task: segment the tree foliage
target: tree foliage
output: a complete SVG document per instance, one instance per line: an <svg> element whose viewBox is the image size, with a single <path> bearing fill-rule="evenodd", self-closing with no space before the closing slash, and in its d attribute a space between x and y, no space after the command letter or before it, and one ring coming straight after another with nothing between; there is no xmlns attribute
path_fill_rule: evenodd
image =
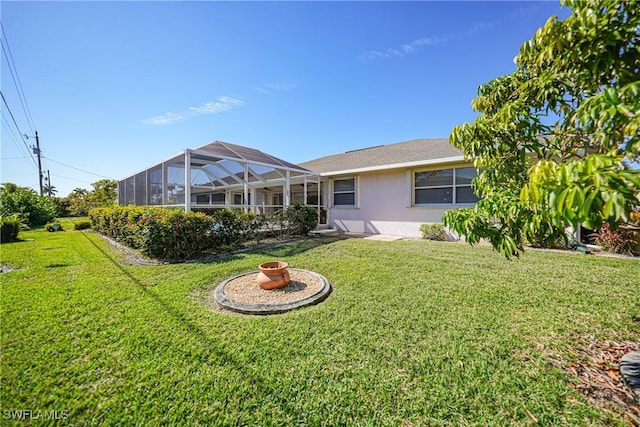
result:
<svg viewBox="0 0 640 427"><path fill-rule="evenodd" d="M68 206L67 210L70 215L77 216L87 216L90 209L101 207L108 207L117 204L117 188L118 184L117 180L103 179L96 182L92 183L93 190L90 191L83 188L75 188L66 199Z"/></svg>
<svg viewBox="0 0 640 427"><path fill-rule="evenodd" d="M446 213L444 222L473 244L487 238L496 249L508 256L517 256L527 242L550 242L562 238L564 227L583 225L594 230L605 223L614 228L621 223L627 222L640 194L640 175L637 168L640 152L640 31L640 9L637 3L614 0L564 0L563 4L572 8L571 16L561 22L555 15L527 42L523 44L515 60L517 67L515 72L495 79L481 86L472 104L473 109L482 114L472 123L466 123L453 128L450 139L482 171L473 183L482 198L474 209L462 209Z"/></svg>
<svg viewBox="0 0 640 427"><path fill-rule="evenodd" d="M30 226L38 226L43 225L54 219L56 210L55 204L50 197L40 196L32 189L24 187L20 187L12 183L5 183L0 186L0 214L4 217L9 217L15 214L23 221Z"/></svg>

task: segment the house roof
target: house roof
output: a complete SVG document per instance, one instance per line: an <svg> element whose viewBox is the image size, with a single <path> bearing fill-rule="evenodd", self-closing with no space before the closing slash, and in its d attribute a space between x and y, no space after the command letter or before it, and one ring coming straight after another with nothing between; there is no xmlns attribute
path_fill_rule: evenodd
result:
<svg viewBox="0 0 640 427"><path fill-rule="evenodd" d="M216 160L227 159L236 160L242 162L252 163L266 165L288 169L301 170L300 166L291 163L256 149L220 141L216 141L197 148L193 150L197 153L206 154L212 157L207 160Z"/></svg>
<svg viewBox="0 0 640 427"><path fill-rule="evenodd" d="M394 168L406 166L415 166L421 164L430 164L449 161L458 161L463 160L463 153L449 143L448 139L418 139L409 141L366 148L328 156L300 163L299 167L324 175L359 172Z"/></svg>

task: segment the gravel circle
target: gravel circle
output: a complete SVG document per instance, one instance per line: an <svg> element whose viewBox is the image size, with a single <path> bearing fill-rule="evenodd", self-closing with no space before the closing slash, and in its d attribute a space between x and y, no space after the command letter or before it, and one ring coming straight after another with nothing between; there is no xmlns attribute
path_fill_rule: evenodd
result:
<svg viewBox="0 0 640 427"><path fill-rule="evenodd" d="M317 303L326 298L331 291L331 284L322 276L312 271L288 268L291 280L288 285L280 289L264 290L256 283L256 278L259 272L252 272L236 276L228 279L219 284L212 292L215 301L224 309L247 314L272 314L281 313L304 306Z"/></svg>
<svg viewBox="0 0 640 427"><path fill-rule="evenodd" d="M285 303L295 301L304 298L313 294L321 288L322 284L321 280L308 272L299 270L290 270L291 281L288 285L280 289L264 290L255 282L259 272L251 273L231 279L225 286L225 294L230 298L237 301L256 304L264 304Z"/></svg>

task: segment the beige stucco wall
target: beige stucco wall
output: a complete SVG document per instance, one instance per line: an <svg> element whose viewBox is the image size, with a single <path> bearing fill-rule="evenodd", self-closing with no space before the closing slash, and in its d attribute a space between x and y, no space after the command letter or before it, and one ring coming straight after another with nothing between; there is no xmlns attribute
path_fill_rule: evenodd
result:
<svg viewBox="0 0 640 427"><path fill-rule="evenodd" d="M448 210L457 207L466 207L474 205L435 205L427 207L411 207L411 183L413 170L424 170L422 169L383 171L350 176L357 176L357 189L358 207L354 208L333 207L329 208L329 223L330 227L343 231L384 234L413 237L422 237L419 230L420 224L441 222L443 214ZM440 169L446 167L464 167L469 166L464 164L438 166L431 169Z"/></svg>

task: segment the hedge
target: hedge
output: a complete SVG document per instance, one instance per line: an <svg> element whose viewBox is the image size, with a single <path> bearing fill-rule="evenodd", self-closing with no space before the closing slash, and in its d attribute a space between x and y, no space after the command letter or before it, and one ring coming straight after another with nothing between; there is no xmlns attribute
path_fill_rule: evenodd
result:
<svg viewBox="0 0 640 427"><path fill-rule="evenodd" d="M268 236L283 237L306 234L318 225L315 208L298 205L266 217L262 217L236 210L232 211L224 209L205 212L186 212L181 210L158 207L147 207L131 205L92 209L89 214L94 230L154 258L169 260L181 260L195 258L239 246L248 241L255 240Z"/></svg>

